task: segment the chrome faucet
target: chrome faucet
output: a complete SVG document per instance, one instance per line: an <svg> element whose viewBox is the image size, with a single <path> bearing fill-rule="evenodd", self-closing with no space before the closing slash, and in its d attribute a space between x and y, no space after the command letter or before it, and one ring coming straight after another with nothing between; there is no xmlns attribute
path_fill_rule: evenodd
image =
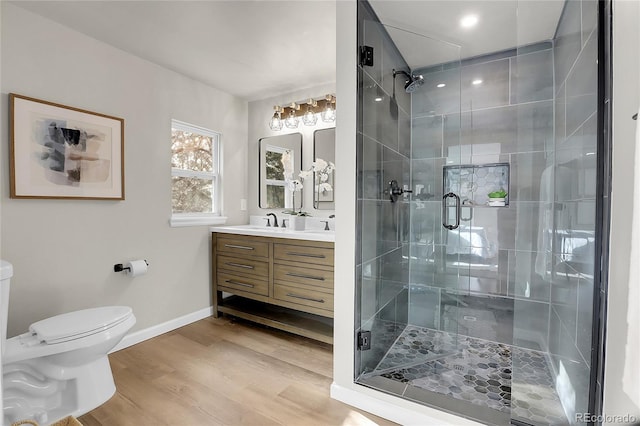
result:
<svg viewBox="0 0 640 426"><path fill-rule="evenodd" d="M269 213L265 216L273 216L274 222L273 228L274 227L279 227L277 216L276 217L275 213Z"/></svg>

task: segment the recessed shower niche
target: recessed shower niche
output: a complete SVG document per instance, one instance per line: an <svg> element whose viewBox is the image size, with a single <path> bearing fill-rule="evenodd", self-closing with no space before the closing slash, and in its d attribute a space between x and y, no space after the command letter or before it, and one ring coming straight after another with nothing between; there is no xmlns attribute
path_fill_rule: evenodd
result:
<svg viewBox="0 0 640 426"><path fill-rule="evenodd" d="M488 206L489 193L502 190L509 193L509 176L510 168L509 163L495 163L491 164L443 166L443 193L458 192L463 206ZM508 194L505 198L505 205L509 204Z"/></svg>

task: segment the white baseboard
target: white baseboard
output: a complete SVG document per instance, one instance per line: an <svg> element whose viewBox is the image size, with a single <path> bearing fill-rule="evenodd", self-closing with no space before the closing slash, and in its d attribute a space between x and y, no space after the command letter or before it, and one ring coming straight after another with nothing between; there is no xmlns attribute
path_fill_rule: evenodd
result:
<svg viewBox="0 0 640 426"><path fill-rule="evenodd" d="M391 402L339 385L333 382L330 389L330 394L332 398L375 415L403 425L413 425L417 426L432 425L446 426L475 425L480 425L479 423L438 410L427 407L420 407L420 411L400 406ZM369 390L363 387L364 392ZM382 398L388 395L381 394Z"/></svg>
<svg viewBox="0 0 640 426"><path fill-rule="evenodd" d="M176 329L202 319L209 317L213 315L213 307L209 307L168 321L130 334L126 335L118 345L108 353L115 352L144 341Z"/></svg>

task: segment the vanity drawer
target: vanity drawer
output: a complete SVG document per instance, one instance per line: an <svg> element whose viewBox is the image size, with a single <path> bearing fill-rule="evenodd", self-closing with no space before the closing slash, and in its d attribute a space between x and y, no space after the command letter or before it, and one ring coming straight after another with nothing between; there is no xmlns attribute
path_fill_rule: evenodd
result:
<svg viewBox="0 0 640 426"><path fill-rule="evenodd" d="M334 250L330 248L297 245L279 244L274 244L274 258L276 259L297 262L309 263L333 267L334 261Z"/></svg>
<svg viewBox="0 0 640 426"><path fill-rule="evenodd" d="M243 257L235 257L220 255L217 256L217 269L220 270L233 271L246 274L257 275L266 279L268 279L269 267L269 262Z"/></svg>
<svg viewBox="0 0 640 426"><path fill-rule="evenodd" d="M274 264L274 281L282 281L291 282L291 285L303 284L307 286L325 288L332 291L334 286L334 273L332 270L320 269L315 269L307 267L300 267L281 264Z"/></svg>
<svg viewBox="0 0 640 426"><path fill-rule="evenodd" d="M218 272L217 277L217 286L219 290L224 290L229 289L230 292L234 292L231 290L239 290L244 292L267 296L268 296L268 280L225 273L223 272Z"/></svg>
<svg viewBox="0 0 640 426"><path fill-rule="evenodd" d="M333 311L333 293L327 293L306 288L292 287L279 283L274 283L274 298L280 300L330 311Z"/></svg>
<svg viewBox="0 0 640 426"><path fill-rule="evenodd" d="M269 254L269 242L257 241L251 239L247 239L228 237L223 237L217 236L217 244L216 248L218 252L223 252L246 256L251 256L268 258Z"/></svg>

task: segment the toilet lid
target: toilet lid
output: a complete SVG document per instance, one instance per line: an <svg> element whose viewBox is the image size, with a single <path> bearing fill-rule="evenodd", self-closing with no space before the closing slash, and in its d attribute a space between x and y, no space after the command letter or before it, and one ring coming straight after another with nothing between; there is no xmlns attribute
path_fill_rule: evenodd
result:
<svg viewBox="0 0 640 426"><path fill-rule="evenodd" d="M122 306L108 306L103 307L81 310L55 316L32 324L29 328L30 332L37 335L39 340L49 344L62 342L75 339L100 332L108 329L126 320L132 313L131 307Z"/></svg>

